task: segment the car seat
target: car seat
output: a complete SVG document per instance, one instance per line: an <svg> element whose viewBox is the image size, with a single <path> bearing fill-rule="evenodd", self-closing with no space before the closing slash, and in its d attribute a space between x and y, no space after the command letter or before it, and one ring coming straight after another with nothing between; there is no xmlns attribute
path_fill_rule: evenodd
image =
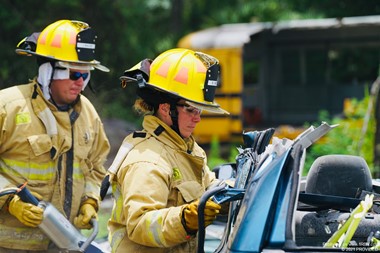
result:
<svg viewBox="0 0 380 253"><path fill-rule="evenodd" d="M295 216L296 232L296 244L300 246L323 246L332 235L350 215L350 211L360 202L362 196L361 192L372 192L372 179L370 171L366 162L362 157L350 155L334 155L322 156L316 159L312 165L306 179L305 192L300 192L299 200L315 207L309 208L299 205ZM377 231L380 220L379 215L371 214L367 214L361 221L353 239L358 243L366 241L370 233Z"/></svg>
<svg viewBox="0 0 380 253"><path fill-rule="evenodd" d="M362 190L372 192L372 179L370 171L366 162L362 157L350 155L325 155L316 159L312 165L306 179L305 193L307 193L337 196L353 198L357 198Z"/></svg>

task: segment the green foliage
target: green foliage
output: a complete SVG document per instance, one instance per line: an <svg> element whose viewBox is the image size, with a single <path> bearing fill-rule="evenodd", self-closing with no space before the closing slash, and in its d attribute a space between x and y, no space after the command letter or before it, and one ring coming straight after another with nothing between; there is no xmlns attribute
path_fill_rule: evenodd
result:
<svg viewBox="0 0 380 253"><path fill-rule="evenodd" d="M345 110L344 117L329 117L328 113L324 111L321 111L319 120L327 122L331 125L335 124L339 124L336 128L331 131L319 142L310 147L307 151L304 174L306 175L313 161L320 156L330 154L345 154L362 156L368 164L371 170L373 170L374 136L376 128L372 110L368 123L368 128L364 128L365 124L364 119L370 104L373 103L368 92L362 100L350 99L347 104Z"/></svg>
<svg viewBox="0 0 380 253"><path fill-rule="evenodd" d="M189 33L201 29L223 24L260 21L272 21L311 18L322 18L352 16L377 15L380 11L380 3L374 0L360 1L332 0L328 1L290 0L279 1L275 0L211 0L207 1L201 0L186 1L178 0L117 0L113 1L105 0L92 1L86 0L71 0L67 1L47 0L31 11L31 7L36 5L35 1L30 0L0 1L0 29L1 39L0 88L26 82L36 75L35 57L22 57L15 54L14 49L19 41L33 32L41 31L47 25L59 19L67 19L82 20L89 23L97 32L98 38L96 51L98 60L111 69L111 73L101 73L97 71L92 75L91 82L97 91L96 97L91 99L102 117L119 118L134 122L139 122L138 116L129 109L133 104L135 96L135 91L131 86L121 90L119 79L123 72L145 58L153 58L164 50L174 47L180 38ZM327 121L339 122L340 126L329 135L336 135L335 148L346 152L355 153L360 132L350 135L357 116L346 119L327 119L329 115L321 116ZM371 145L363 144L361 151L370 162ZM220 154L212 154L210 160L211 166L229 159L220 159ZM329 148L333 151L331 144L325 147L316 145L311 152L317 154Z"/></svg>
<svg viewBox="0 0 380 253"><path fill-rule="evenodd" d="M218 138L215 136L213 136L210 146L210 150L208 156L208 165L211 170L217 166L228 162L226 159L224 159L221 157L220 146Z"/></svg>
<svg viewBox="0 0 380 253"><path fill-rule="evenodd" d="M117 101L115 101L110 103L109 102L108 106L101 110L103 119L104 118L111 118L122 119L128 122L135 123L135 125L141 125L142 117L139 117L134 110L130 107L126 107L121 104Z"/></svg>
<svg viewBox="0 0 380 253"><path fill-rule="evenodd" d="M153 58L161 52L175 46L180 38L189 33L201 29L223 24L259 21L273 21L291 19L368 15L378 14L380 10L380 2L371 0L361 1L333 0L329 1L293 0L278 1L274 0L210 0L206 1L202 0L185 1L181 0L99 0L95 1L83 0L46 0L38 4L38 8L30 9L36 6L36 2L31 0L5 0L0 2L0 30L1 38L0 89L20 83L25 83L36 75L36 63L34 57L22 57L15 54L14 49L20 40L34 32L40 31L49 24L59 19L67 19L82 20L90 24L95 30L98 36L96 50L97 58L101 63L110 68L111 72L102 74L97 71L92 75L91 80L98 91L97 99L99 102L97 108L106 114L118 116L118 110L130 105L131 101L126 102L126 98L134 97L134 90L129 87L121 92L119 78L124 70L131 67L144 58ZM119 115L125 119L134 114Z"/></svg>
<svg viewBox="0 0 380 253"><path fill-rule="evenodd" d="M319 113L319 122L312 124L316 126L325 121L331 125L339 125L331 131L318 142L308 149L303 174L306 175L310 167L315 159L320 156L330 154L345 154L363 156L373 173L374 136L376 129L373 107L371 107L371 103L374 103L373 99L367 91L364 98L360 100L353 98L347 100L343 117L339 116L331 117L327 111L321 110ZM220 145L216 136L213 137L211 144L208 159L208 164L211 169L218 165L225 163L234 162L238 152L235 145L232 145L228 158L223 158ZM368 112L372 108L366 129L364 120ZM311 123L305 123L305 128L309 127Z"/></svg>
<svg viewBox="0 0 380 253"><path fill-rule="evenodd" d="M208 165L211 170L217 166L222 164L234 162L236 161L236 157L238 154L238 150L237 150L235 145L232 144L231 146L223 147L228 149L227 155L223 154L222 149L221 151L222 148L217 137L218 136L213 136L210 146L210 149L208 153Z"/></svg>

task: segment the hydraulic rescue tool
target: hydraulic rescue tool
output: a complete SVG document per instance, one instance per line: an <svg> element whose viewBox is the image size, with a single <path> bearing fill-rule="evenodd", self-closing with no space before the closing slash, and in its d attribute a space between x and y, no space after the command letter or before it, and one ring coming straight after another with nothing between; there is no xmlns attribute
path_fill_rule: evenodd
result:
<svg viewBox="0 0 380 253"><path fill-rule="evenodd" d="M51 203L44 201L40 201L34 196L31 193L24 184L19 188L20 190L16 193L22 201L38 206L44 209L43 220L39 227L55 244L58 248L67 252L77 252L96 253L103 252L100 247L94 240L98 232L98 225L96 219L92 219L93 231L91 235L87 238L83 235L67 220L65 216L58 211Z"/></svg>

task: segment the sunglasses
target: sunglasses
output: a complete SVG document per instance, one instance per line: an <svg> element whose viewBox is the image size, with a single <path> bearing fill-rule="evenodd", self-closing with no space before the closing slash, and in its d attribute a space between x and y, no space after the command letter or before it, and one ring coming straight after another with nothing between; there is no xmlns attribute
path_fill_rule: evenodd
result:
<svg viewBox="0 0 380 253"><path fill-rule="evenodd" d="M75 81L82 77L83 78L83 82L84 81L88 78L89 74L88 72L83 73L79 72L70 72L70 74L69 78L74 81Z"/></svg>
<svg viewBox="0 0 380 253"><path fill-rule="evenodd" d="M186 104L177 104L177 106L182 107L183 111L188 114L192 116L196 116L201 115L202 111L202 110Z"/></svg>

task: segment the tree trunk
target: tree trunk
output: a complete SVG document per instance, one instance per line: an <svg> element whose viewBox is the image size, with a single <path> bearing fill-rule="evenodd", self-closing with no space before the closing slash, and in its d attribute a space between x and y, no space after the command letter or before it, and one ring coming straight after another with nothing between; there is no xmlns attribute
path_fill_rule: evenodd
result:
<svg viewBox="0 0 380 253"><path fill-rule="evenodd" d="M374 97L375 101L374 100L375 109L374 113L375 117L375 122L376 130L375 128L374 149L374 160L373 177L375 178L379 178L380 176L380 126L380 111L379 107L380 105L378 97L379 95L379 87L378 89L379 83L379 77L378 77L374 84L378 88L375 91Z"/></svg>
<svg viewBox="0 0 380 253"><path fill-rule="evenodd" d="M183 22L182 18L183 10L183 0L172 0L171 20L171 28L170 26L171 31L175 34L180 34L180 32L182 28Z"/></svg>

